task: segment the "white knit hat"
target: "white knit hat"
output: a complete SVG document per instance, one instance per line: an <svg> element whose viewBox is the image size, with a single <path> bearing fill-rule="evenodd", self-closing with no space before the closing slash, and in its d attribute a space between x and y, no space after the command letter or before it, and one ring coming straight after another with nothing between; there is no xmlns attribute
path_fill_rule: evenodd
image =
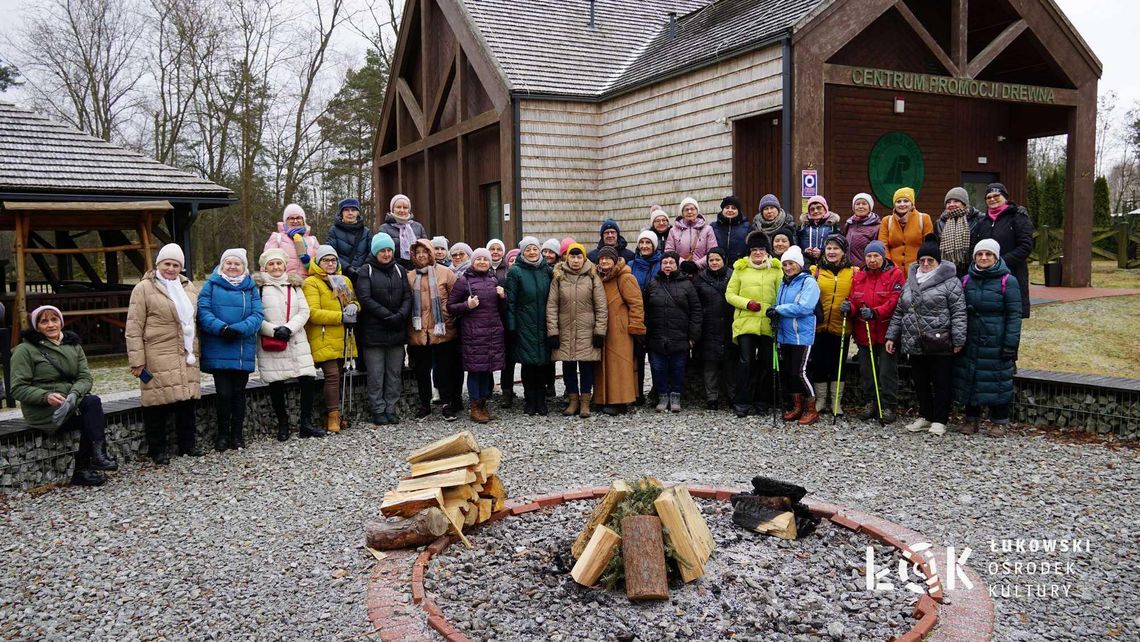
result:
<svg viewBox="0 0 1140 642"><path fill-rule="evenodd" d="M59 318L62 325L64 317L62 312L56 306L48 305L43 305L34 309L30 314L31 328L35 329L37 325L39 317L45 312L50 311L54 312Z"/></svg>
<svg viewBox="0 0 1140 642"><path fill-rule="evenodd" d="M981 251L987 250L994 254L996 257L1000 258L1000 245L993 239L983 239L976 244L973 250L973 255L977 255Z"/></svg>
<svg viewBox="0 0 1140 642"><path fill-rule="evenodd" d="M650 240L653 246L656 251L658 244L658 238L656 233L651 230L643 230L639 235L637 240L639 244L641 239L645 239Z"/></svg>
<svg viewBox="0 0 1140 642"><path fill-rule="evenodd" d="M697 208L698 215L700 213L700 209L699 204L694 198L690 197L685 197L681 202L678 209L679 216L683 211L686 205L691 204Z"/></svg>
<svg viewBox="0 0 1140 642"><path fill-rule="evenodd" d="M448 240L445 236L434 236L431 240L431 247L436 248L447 250L449 248L450 244Z"/></svg>
<svg viewBox="0 0 1140 642"><path fill-rule="evenodd" d="M805 264L804 257L801 248L798 246L793 245L784 252L780 258L781 262L792 261L797 262L802 268Z"/></svg>
<svg viewBox="0 0 1140 642"><path fill-rule="evenodd" d="M156 266L164 260L171 260L175 261L181 266L185 266L185 256L181 247L173 242L165 245L161 248L156 256L155 263Z"/></svg>
<svg viewBox="0 0 1140 642"><path fill-rule="evenodd" d="M549 250L553 252L557 255L560 254L560 243L557 239L551 238L542 243L541 250Z"/></svg>
<svg viewBox="0 0 1140 642"><path fill-rule="evenodd" d="M221 267L227 258L237 258L242 264L244 269L248 272L249 267L246 249L244 248L230 248L223 251L218 263L218 272L221 273Z"/></svg>
<svg viewBox="0 0 1140 642"><path fill-rule="evenodd" d="M869 209L873 211L875 206L875 199L868 193L862 192L855 195L852 200L852 207L854 207L855 202L859 200L863 200L867 202Z"/></svg>
<svg viewBox="0 0 1140 642"><path fill-rule="evenodd" d="M506 252L506 247L504 242L501 239L491 238L484 247L490 251L492 245L497 244L501 248L504 253Z"/></svg>
<svg viewBox="0 0 1140 642"><path fill-rule="evenodd" d="M540 246L541 250L540 241L536 236L527 236L523 237L518 246L519 251L524 250L530 245ZM488 247L489 249L490 244L489 242Z"/></svg>

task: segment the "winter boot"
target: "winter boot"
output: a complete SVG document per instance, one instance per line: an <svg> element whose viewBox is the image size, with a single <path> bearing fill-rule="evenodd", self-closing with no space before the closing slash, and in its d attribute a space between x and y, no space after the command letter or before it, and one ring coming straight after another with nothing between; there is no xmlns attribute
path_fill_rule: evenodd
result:
<svg viewBox="0 0 1140 642"><path fill-rule="evenodd" d="M670 397L667 393L665 394L660 394L655 409L658 412L664 412L668 410L669 406Z"/></svg>
<svg viewBox="0 0 1140 642"><path fill-rule="evenodd" d="M105 483L105 478L102 473L92 469L91 462L92 444L87 444L81 439L79 450L76 454L72 479L72 484L79 486L99 486Z"/></svg>
<svg viewBox="0 0 1140 642"><path fill-rule="evenodd" d="M287 417L278 416L278 424L276 437L278 441L283 442L288 441L290 434L290 428Z"/></svg>
<svg viewBox="0 0 1140 642"><path fill-rule="evenodd" d="M814 397L814 406L817 413L824 411L829 405L831 398L828 394L828 384L826 383L813 383Z"/></svg>
<svg viewBox="0 0 1140 642"><path fill-rule="evenodd" d="M215 449L219 452L224 452L230 448L228 425L227 427L219 423L216 434L215 443ZM180 449L180 454L187 454Z"/></svg>
<svg viewBox="0 0 1140 642"><path fill-rule="evenodd" d="M510 409L512 406L516 396L512 386L508 383L504 388L502 394L502 399L499 406L504 409Z"/></svg>
<svg viewBox="0 0 1140 642"><path fill-rule="evenodd" d="M909 432L925 432L932 425L929 421L922 417L918 417L904 428Z"/></svg>
<svg viewBox="0 0 1140 642"><path fill-rule="evenodd" d="M809 425L814 423L819 417L819 411L816 410L817 405L813 403L812 399L808 398L803 400L804 411L797 422L801 425Z"/></svg>
<svg viewBox="0 0 1140 642"><path fill-rule="evenodd" d="M681 398L681 393L671 393L669 396L669 400L670 408L671 412L678 413L682 411Z"/></svg>
<svg viewBox="0 0 1140 642"><path fill-rule="evenodd" d="M339 433L341 430L341 414L339 410L330 410L326 419L326 424L325 431L331 433Z"/></svg>
<svg viewBox="0 0 1140 642"><path fill-rule="evenodd" d="M793 421L798 420L805 410L804 405L804 398L802 394L793 394L793 406L791 410L787 411L783 414L783 419L786 421Z"/></svg>
<svg viewBox="0 0 1140 642"><path fill-rule="evenodd" d="M870 420L875 419L879 417L878 409L876 404L872 403L866 407L862 413L860 413L859 418L861 420Z"/></svg>
<svg viewBox="0 0 1140 642"><path fill-rule="evenodd" d="M579 417L584 418L589 418L591 415L591 409L592 393L582 393L579 397Z"/></svg>
<svg viewBox="0 0 1140 642"><path fill-rule="evenodd" d="M90 468L100 471L114 471L118 469L118 462L106 452L106 441L94 441L91 445Z"/></svg>
<svg viewBox="0 0 1140 642"><path fill-rule="evenodd" d="M887 425L895 422L897 418L896 411L892 408L887 408L883 410L882 418L880 420L881 425Z"/></svg>
<svg viewBox="0 0 1140 642"><path fill-rule="evenodd" d="M302 416L300 425L299 426L299 437L304 438L316 437L317 438L323 437L328 433L323 429L314 427L311 417Z"/></svg>
<svg viewBox="0 0 1140 642"><path fill-rule="evenodd" d="M566 397L568 402L567 406L562 413L565 416L572 416L577 414L579 410L581 395L576 393L567 393Z"/></svg>
<svg viewBox="0 0 1140 642"><path fill-rule="evenodd" d="M482 424L488 423L490 419L486 409L486 400L473 400L471 403L470 417L472 421Z"/></svg>
<svg viewBox="0 0 1140 642"><path fill-rule="evenodd" d="M230 436L231 440L231 449L244 449L246 445L244 438L244 426L235 422L235 425L231 426Z"/></svg>
<svg viewBox="0 0 1140 642"><path fill-rule="evenodd" d="M416 410L415 418L418 420L426 418L430 416L432 412L430 405L421 406Z"/></svg>

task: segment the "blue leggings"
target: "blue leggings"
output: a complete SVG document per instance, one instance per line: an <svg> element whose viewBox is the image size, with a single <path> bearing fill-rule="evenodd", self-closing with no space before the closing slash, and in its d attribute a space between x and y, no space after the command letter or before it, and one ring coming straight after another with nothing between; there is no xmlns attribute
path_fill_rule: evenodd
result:
<svg viewBox="0 0 1140 642"><path fill-rule="evenodd" d="M593 385L595 361L563 361L562 364L564 381L567 394L591 394Z"/></svg>

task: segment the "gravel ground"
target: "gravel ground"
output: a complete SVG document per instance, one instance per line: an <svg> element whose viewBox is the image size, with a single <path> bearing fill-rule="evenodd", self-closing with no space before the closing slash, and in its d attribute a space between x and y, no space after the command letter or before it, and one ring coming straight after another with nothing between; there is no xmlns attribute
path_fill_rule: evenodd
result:
<svg viewBox="0 0 1140 642"><path fill-rule="evenodd" d="M472 551L453 545L444 555L433 558L425 578L425 588L455 626L475 640L545 639L550 640L708 640L731 636L740 640L793 640L795 635L821 636L829 640L883 640L906 632L915 621L910 617L918 596L906 591L867 593L863 573L868 538L824 522L816 534L791 542L744 531L731 523L732 509L728 504L697 499L718 545L698 582L684 585L678 579L670 583L670 600L631 604L623 590L588 589L575 583L569 574L571 544L597 501L571 503L497 522L480 534ZM900 557L891 547L876 546L876 559L895 568Z"/></svg>
<svg viewBox="0 0 1140 642"><path fill-rule="evenodd" d="M243 451L176 459L166 470L131 462L101 489L65 488L36 497L15 495L0 503L0 638L50 640L105 639L345 640L369 635L364 593L372 559L361 545L363 523L376 516L381 498L405 469L401 458L408 450L472 424L408 421L387 431L357 429L323 440L262 441ZM771 428L768 418L739 421L727 414L701 411L665 416L644 411L618 419L527 418L515 411L502 420L475 429L480 442L504 450L503 476L513 499L650 474L663 480L744 487L758 473L802 483L819 499L866 510L924 533L938 544L972 548L970 562L986 581L1009 588L1025 583L1065 585L1068 595L997 597L997 640L1071 640L1140 639L1140 620L1135 598L1140 581L1136 515L1140 513L1138 452L1017 432L1005 438L911 435L896 427L825 421L809 428ZM1088 539L1087 549L1061 554L1000 552L1000 538L1052 538ZM1002 575L1002 562L1071 562L1066 575Z"/></svg>

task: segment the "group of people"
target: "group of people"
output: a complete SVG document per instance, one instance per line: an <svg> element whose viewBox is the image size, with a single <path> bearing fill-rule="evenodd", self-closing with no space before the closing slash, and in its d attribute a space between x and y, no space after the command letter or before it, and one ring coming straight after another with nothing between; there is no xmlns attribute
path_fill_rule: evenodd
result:
<svg viewBox="0 0 1140 642"><path fill-rule="evenodd" d="M417 419L431 416L435 388L443 417L453 421L461 411L465 373L471 420L482 424L495 418L489 406L498 372L502 408L514 403L515 366L520 365L525 414L546 416L555 378L554 362L561 361L566 401L562 415L589 417L596 405L611 416L645 402L645 363L648 358L657 411L681 412L686 373L700 372L708 409L726 400L739 418L775 410L786 420L811 425L829 405L841 414L842 370L851 337L857 342L864 397L872 400L861 417L891 423L896 417L898 356L910 357L920 414L906 429L944 435L953 395L966 407L965 433L974 432L985 408L994 424L1007 422L1022 316L1028 316L1026 261L1033 233L1026 213L997 182L987 188L985 212L973 209L964 188L950 189L938 219L916 210L914 189L898 189L891 212L880 217L870 194L857 194L844 224L822 196L812 197L798 227L773 195L764 195L751 222L738 198L725 196L714 221L706 220L696 199L684 198L675 218L655 204L632 249L615 220L605 219L593 249L570 238L545 240L526 235L515 249L494 238L480 248L427 235L406 195L394 196L376 234L363 222L357 199L343 199L324 243L317 241L300 205L288 204L252 270L244 248L227 249L201 287L184 275L185 258L179 245L165 245L131 295L126 330L129 367L140 383L149 454L158 465L168 463L167 424L174 420L178 454L198 456L194 412L202 371L214 375L218 450L244 447L245 388L255 368L269 388L280 441L292 433L285 382L300 380L299 436L321 437L345 427L342 368L359 357L364 361L372 424L397 424L405 353L419 385ZM51 305L38 307L13 357L12 388L30 425L48 431L77 429L81 435L74 482L95 485L118 464L107 454L102 411L78 337L64 329L64 313ZM319 390L324 420L313 417Z"/></svg>

